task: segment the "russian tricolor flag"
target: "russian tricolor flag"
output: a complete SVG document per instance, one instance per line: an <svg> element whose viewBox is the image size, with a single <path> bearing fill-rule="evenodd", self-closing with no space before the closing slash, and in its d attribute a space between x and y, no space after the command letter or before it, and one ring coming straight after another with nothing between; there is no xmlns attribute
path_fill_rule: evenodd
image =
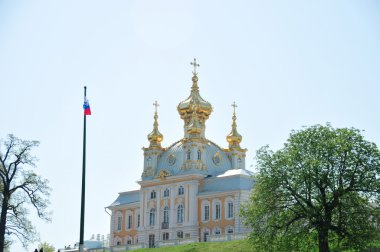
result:
<svg viewBox="0 0 380 252"><path fill-rule="evenodd" d="M83 106L84 110L84 115L91 115L91 111L89 103L86 97L85 98Z"/></svg>

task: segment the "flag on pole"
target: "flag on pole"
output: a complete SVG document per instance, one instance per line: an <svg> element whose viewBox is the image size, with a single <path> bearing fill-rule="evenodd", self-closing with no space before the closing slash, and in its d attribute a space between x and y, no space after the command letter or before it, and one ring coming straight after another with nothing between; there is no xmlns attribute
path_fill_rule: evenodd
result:
<svg viewBox="0 0 380 252"><path fill-rule="evenodd" d="M84 115L91 115L91 111L89 103L86 97L85 97L83 106L84 110Z"/></svg>

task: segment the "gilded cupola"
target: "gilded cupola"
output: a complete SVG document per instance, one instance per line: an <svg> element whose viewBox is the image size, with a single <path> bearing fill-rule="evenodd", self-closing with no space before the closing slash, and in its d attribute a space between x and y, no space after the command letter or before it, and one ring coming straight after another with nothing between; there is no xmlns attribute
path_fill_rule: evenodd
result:
<svg viewBox="0 0 380 252"><path fill-rule="evenodd" d="M161 148L161 143L163 139L163 135L159 132L158 127L158 119L157 108L159 105L157 102L156 100L154 104L155 108L154 121L152 133L148 134L148 139L150 143L149 149L150 148Z"/></svg>
<svg viewBox="0 0 380 252"><path fill-rule="evenodd" d="M196 69L200 65L196 63L196 59L193 60L195 61L190 64L194 66L192 81L191 93L188 98L180 103L177 107L180 117L184 120L185 138L205 138L204 134L205 128L205 122L209 117L213 110L211 104L202 98L199 93L198 80Z"/></svg>
<svg viewBox="0 0 380 252"><path fill-rule="evenodd" d="M232 120L233 120L231 132L228 134L226 138L228 143L229 143L229 148L232 149L240 149L240 144L242 140L242 136L237 132L236 117L236 115L235 110L237 106L235 102L232 105L234 109L233 114Z"/></svg>

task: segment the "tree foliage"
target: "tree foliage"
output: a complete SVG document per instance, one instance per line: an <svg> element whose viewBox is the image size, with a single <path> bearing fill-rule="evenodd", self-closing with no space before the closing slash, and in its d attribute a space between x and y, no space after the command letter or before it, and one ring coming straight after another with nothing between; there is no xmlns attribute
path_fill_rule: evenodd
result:
<svg viewBox="0 0 380 252"><path fill-rule="evenodd" d="M40 243L38 246L38 248L42 248L43 250L43 252L55 252L55 247L52 245L46 242L42 242L44 243Z"/></svg>
<svg viewBox="0 0 380 252"><path fill-rule="evenodd" d="M379 151L375 144L365 140L359 130L351 128L342 128L334 129L329 125L323 126L317 125L298 131L293 131L282 149L274 152L267 147L261 148L257 154L257 166L259 170L250 200L243 208L241 213L247 223L253 230L249 238L259 251L309 251L313 250L328 251L332 248L345 249L356 249L363 248L379 234L380 164Z"/></svg>
<svg viewBox="0 0 380 252"><path fill-rule="evenodd" d="M1 189L0 200L1 206L0 229L0 252L1 252L8 246L12 239L12 237L16 237L20 240L24 247L27 247L28 243L36 241L37 234L31 222L28 218L29 215L28 210L30 207L35 209L39 218L49 221L50 214L46 211L49 203L48 197L50 193L47 179L43 179L34 172L31 168L35 168L36 157L31 154L32 149L40 144L38 141L30 141L22 140L12 135L8 135L7 140L0 140L0 179Z"/></svg>

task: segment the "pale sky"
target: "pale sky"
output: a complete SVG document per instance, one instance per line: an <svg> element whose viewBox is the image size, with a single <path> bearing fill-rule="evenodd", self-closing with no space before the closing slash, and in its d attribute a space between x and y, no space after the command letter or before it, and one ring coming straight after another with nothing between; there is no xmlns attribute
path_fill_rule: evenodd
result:
<svg viewBox="0 0 380 252"><path fill-rule="evenodd" d="M228 146L225 138L231 128L232 102L236 100L238 132L243 136L242 147L248 148L247 167L254 163L255 151L267 143L274 149L280 148L292 129L329 122L335 127L353 127L364 130L366 139L380 145L380 1L361 0L323 1L241 1L237 0L193 1L166 0L92 1L59 0L22 1L2 0L0 6L0 139L11 133L21 138L42 142L35 152L39 160L36 172L49 180L53 190L50 198L53 222L45 223L30 215L42 240L60 248L78 241L79 233L83 119L83 86L87 85L92 114L87 121L87 172L85 238L89 239L93 233L108 234L110 217L103 209L115 200L119 192L136 188L143 169L143 146L148 147L147 135L152 129L155 99L159 102L159 129L164 136L163 147L168 146L183 137L183 124L175 107L189 95L192 75L190 62L196 57L199 64L199 84L201 95L213 105L214 110L206 124L206 137L223 147ZM23 251L16 242L11 251ZM30 245L29 251L34 251L35 245Z"/></svg>

